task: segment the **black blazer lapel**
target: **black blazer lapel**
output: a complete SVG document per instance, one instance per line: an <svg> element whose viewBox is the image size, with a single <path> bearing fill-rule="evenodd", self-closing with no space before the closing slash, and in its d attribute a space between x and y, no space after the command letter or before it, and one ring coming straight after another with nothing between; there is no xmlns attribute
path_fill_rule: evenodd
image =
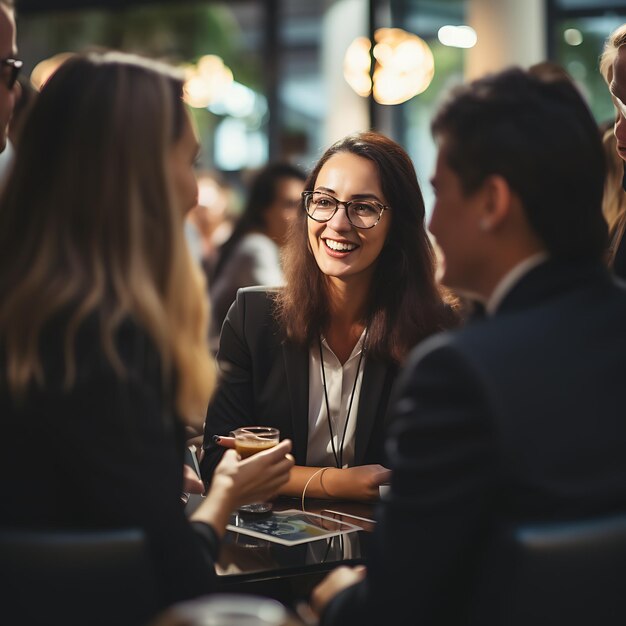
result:
<svg viewBox="0 0 626 626"><path fill-rule="evenodd" d="M358 408L355 441L355 452L354 465L361 465L370 442L370 438L376 421L384 419L385 415L378 415L382 411L386 411L387 402L381 402L381 397L390 368L382 361L366 358L364 369Z"/></svg>
<svg viewBox="0 0 626 626"><path fill-rule="evenodd" d="M298 465L306 465L308 433L308 406L309 366L308 351L284 340L282 344L284 362L291 413L293 433L293 454Z"/></svg>

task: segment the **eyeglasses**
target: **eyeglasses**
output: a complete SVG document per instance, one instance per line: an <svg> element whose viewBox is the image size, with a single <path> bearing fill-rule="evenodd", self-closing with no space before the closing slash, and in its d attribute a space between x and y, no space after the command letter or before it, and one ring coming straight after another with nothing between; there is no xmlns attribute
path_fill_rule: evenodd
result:
<svg viewBox="0 0 626 626"><path fill-rule="evenodd" d="M341 204L345 209L348 221L355 227L361 229L370 229L377 225L381 218L384 211L391 208L375 201L354 200L343 202L334 197L322 192L306 191L302 193L305 209L309 218L321 223L327 222L335 215Z"/></svg>
<svg viewBox="0 0 626 626"><path fill-rule="evenodd" d="M6 80L6 85L9 90L13 89L18 77L23 64L21 60L10 58L0 59L0 65L3 67L7 67L10 69L10 73L8 76L8 80Z"/></svg>

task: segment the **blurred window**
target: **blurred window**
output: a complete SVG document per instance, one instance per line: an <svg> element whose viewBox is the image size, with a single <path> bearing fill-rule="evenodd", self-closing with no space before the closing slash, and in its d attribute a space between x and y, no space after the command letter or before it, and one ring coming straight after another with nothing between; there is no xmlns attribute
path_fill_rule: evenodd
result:
<svg viewBox="0 0 626 626"><path fill-rule="evenodd" d="M553 38L556 60L565 68L582 90L595 117L599 123L613 119L615 115L615 110L608 92L606 84L598 69L598 60L607 37L615 28L626 21L626 7L622 1L622 15L610 11L596 16L572 17L565 16L556 20L553 32ZM566 5L581 5L581 2L570 1Z"/></svg>

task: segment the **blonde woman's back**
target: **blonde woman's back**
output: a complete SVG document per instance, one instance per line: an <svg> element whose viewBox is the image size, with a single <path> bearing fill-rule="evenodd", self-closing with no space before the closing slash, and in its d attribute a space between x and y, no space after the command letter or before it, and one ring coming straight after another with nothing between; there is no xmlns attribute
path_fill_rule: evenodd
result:
<svg viewBox="0 0 626 626"><path fill-rule="evenodd" d="M0 202L0 485L5 509L0 525L46 529L140 527L147 534L163 605L211 591L216 537L209 527L196 533L186 519L181 501L185 422L201 419L214 380L206 338L207 315L202 277L188 256L171 158L190 131L181 99L182 83L164 67L123 55L76 56L60 69L43 89L26 124L13 175Z"/></svg>

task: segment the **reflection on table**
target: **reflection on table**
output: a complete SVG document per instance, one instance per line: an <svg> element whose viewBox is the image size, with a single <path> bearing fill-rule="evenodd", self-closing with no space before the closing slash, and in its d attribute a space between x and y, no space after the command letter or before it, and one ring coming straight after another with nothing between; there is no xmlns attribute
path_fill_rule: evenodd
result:
<svg viewBox="0 0 626 626"><path fill-rule="evenodd" d="M368 536L375 526L373 519L375 506L364 503L306 500L306 512L317 514L358 526L361 530L292 546L281 545L267 540L230 531L225 536L216 569L222 583L240 583L246 581L258 581L321 573L328 571L341 564L358 564L364 562L367 551ZM274 504L274 511L282 511L290 509L299 509L299 500L287 498L279 498Z"/></svg>

